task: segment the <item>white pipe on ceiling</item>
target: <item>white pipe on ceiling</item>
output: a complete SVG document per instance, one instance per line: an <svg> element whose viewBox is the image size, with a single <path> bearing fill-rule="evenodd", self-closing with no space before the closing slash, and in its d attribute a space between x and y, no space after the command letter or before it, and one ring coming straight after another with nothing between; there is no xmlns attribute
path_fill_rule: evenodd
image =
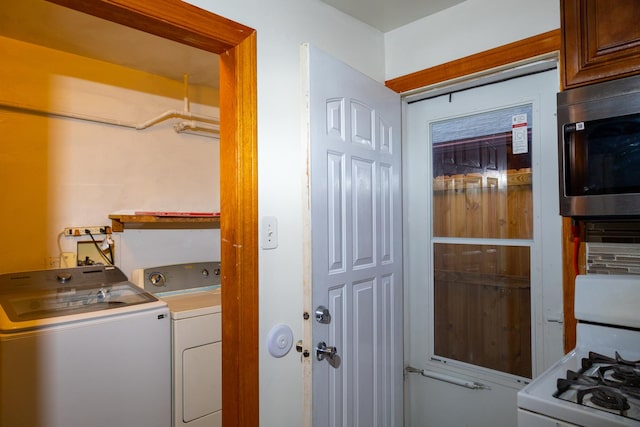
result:
<svg viewBox="0 0 640 427"><path fill-rule="evenodd" d="M0 108L51 117L56 117L69 118L97 123L117 126L139 130L143 130L168 119L175 118L207 123L217 126L219 133L219 119L214 117L202 115L194 113L177 110L169 110L153 118L138 124L89 115L62 111L53 111L28 105L4 101L0 101Z"/></svg>

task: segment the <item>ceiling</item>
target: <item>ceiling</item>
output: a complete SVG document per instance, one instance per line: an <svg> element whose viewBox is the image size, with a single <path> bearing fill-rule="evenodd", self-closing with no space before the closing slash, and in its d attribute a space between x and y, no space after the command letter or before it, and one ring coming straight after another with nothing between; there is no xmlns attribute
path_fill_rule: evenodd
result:
<svg viewBox="0 0 640 427"><path fill-rule="evenodd" d="M218 55L175 42L41 0L0 0L0 36L11 38L140 70L177 80L182 82L186 73L189 77L189 83L218 88Z"/></svg>
<svg viewBox="0 0 640 427"><path fill-rule="evenodd" d="M59 50L117 64L182 81L187 73L190 84L218 87L218 56L214 54L120 25L41 0L0 0L0 35ZM382 31L386 32L457 4L465 0L320 0Z"/></svg>
<svg viewBox="0 0 640 427"><path fill-rule="evenodd" d="M330 5L383 32L387 32L448 8L463 2L465 0L320 0Z"/></svg>

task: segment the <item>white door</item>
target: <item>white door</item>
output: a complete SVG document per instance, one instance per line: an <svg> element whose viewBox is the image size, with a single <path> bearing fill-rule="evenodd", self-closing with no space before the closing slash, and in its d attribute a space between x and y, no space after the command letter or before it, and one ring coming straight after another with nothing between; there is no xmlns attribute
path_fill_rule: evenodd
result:
<svg viewBox="0 0 640 427"><path fill-rule="evenodd" d="M405 288L407 305L406 363L424 373L407 375L407 426L516 426L516 393L531 378L562 356L562 280L561 219L558 213L558 172L555 103L558 81L557 70L547 71L411 103L407 108L407 130L403 148L405 235Z"/></svg>
<svg viewBox="0 0 640 427"><path fill-rule="evenodd" d="M400 99L399 95L312 46L303 46L303 53L307 79L306 98L308 110L311 273L312 373L312 414L314 427L333 426L354 427L401 426L403 413L402 354L403 336L402 289L401 142ZM319 306L327 309L324 317L320 308L317 318L315 312ZM324 354L315 348L325 346Z"/></svg>

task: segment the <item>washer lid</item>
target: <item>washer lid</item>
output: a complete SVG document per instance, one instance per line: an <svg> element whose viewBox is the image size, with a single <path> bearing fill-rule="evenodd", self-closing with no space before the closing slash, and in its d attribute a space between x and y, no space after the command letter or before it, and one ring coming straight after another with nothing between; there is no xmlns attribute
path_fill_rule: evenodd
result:
<svg viewBox="0 0 640 427"><path fill-rule="evenodd" d="M0 275L0 331L9 332L69 321L88 317L90 313L103 312L158 301L153 295L127 281L110 282L108 278L121 279L127 276L117 274L110 270L106 273L104 267L89 269L85 268L18 273Z"/></svg>

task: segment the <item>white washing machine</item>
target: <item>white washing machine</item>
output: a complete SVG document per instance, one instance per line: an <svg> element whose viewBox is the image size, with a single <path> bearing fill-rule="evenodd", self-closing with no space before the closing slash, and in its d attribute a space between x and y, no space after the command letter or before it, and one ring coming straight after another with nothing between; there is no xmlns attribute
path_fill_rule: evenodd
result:
<svg viewBox="0 0 640 427"><path fill-rule="evenodd" d="M171 318L173 426L208 427L222 427L222 406L221 311L220 262L201 262L199 263L179 264L135 270L132 275L132 282L150 292L168 304Z"/></svg>
<svg viewBox="0 0 640 427"><path fill-rule="evenodd" d="M114 426L167 427L171 426L170 361L170 324L167 304L129 282L119 268L106 266L91 266L65 269L33 271L0 275L0 427L73 427L77 426L110 427Z"/></svg>

